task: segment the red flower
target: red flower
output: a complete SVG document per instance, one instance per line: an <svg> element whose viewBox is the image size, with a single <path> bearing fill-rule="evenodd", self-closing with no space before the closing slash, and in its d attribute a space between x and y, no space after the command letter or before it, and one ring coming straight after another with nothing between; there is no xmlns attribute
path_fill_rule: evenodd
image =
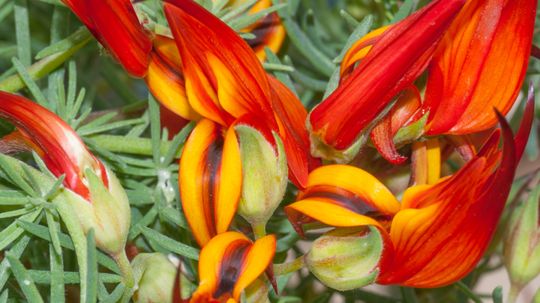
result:
<svg viewBox="0 0 540 303"><path fill-rule="evenodd" d="M531 49L537 4L537 0L485 0L483 1L469 1L448 30L434 57L430 70L423 110L430 113L427 130L428 135L448 134L459 135L482 131L494 127L498 121L491 108L497 108L503 115L508 112L518 97L526 72Z"/></svg>

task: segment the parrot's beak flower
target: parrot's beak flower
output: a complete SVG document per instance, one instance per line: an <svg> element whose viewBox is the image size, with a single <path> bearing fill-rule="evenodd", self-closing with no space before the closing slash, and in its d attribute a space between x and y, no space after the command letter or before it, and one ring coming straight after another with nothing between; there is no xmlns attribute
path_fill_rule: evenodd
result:
<svg viewBox="0 0 540 303"><path fill-rule="evenodd" d="M430 68L423 110L430 113L426 134L433 135L447 134L462 135L481 131L494 127L497 122L494 112L486 109L495 108L504 115L507 114L519 95L526 72L531 51L537 4L536 0L491 0L487 1L468 1L445 35L435 55Z"/></svg>
<svg viewBox="0 0 540 303"><path fill-rule="evenodd" d="M199 261L199 286L193 295L191 299L184 301L192 303L205 303L209 302L224 303L239 303L242 292L260 276L271 266L276 247L276 241L274 235L266 236L253 242L240 233L234 232L227 232L214 237L201 251Z"/></svg>
<svg viewBox="0 0 540 303"><path fill-rule="evenodd" d="M339 162L347 162L356 155L363 134L368 131L373 122L391 105L393 99L403 90L410 87L427 66L441 38L464 4L465 0L445 0L443 1L434 1L426 7L393 26L375 31L355 45L345 59L342 68L344 79L333 93L311 111L308 122L311 131L312 143L312 153ZM354 70L350 71L355 66Z"/></svg>
<svg viewBox="0 0 540 303"><path fill-rule="evenodd" d="M181 191L183 210L199 245L203 246L214 236L227 230L235 214L241 194L242 182L242 167L239 147L235 131L231 128L227 130L218 124L207 119L203 119L196 126L185 144L180 163L179 187Z"/></svg>
<svg viewBox="0 0 540 303"><path fill-rule="evenodd" d="M57 116L45 108L22 97L0 91L0 116L9 119L18 129L20 141L38 153L42 158L50 171L57 177L65 175L64 184L67 188L76 193L91 203L88 182L85 178L85 169L89 168L98 176L107 187L108 179L107 172L104 166L95 156L90 153L82 141L71 127Z"/></svg>
<svg viewBox="0 0 540 303"><path fill-rule="evenodd" d="M455 174L441 179L433 184L414 186L406 190L400 203L384 185L368 173L356 167L341 165L324 166L313 171L309 176L307 189L299 194L298 201L286 207L286 213L297 230L302 233L302 224L315 221L338 228L369 226L376 227L384 240L376 281L382 284L395 284L424 288L444 286L461 279L471 271L484 253L494 233L508 196L518 161L522 154L532 124L533 104L531 95L521 127L514 140L507 122L499 115L501 130L494 131L477 155ZM503 148L498 148L502 131ZM326 279L330 280L328 271L324 271ZM357 277L364 278L364 272Z"/></svg>
<svg viewBox="0 0 540 303"><path fill-rule="evenodd" d="M228 26L196 3L191 1L178 1L172 0L165 3L164 9L181 57L187 98L192 109L202 116L228 128L238 119L258 120L268 128L278 134L283 141L288 161L290 179L299 187L304 187L310 165L316 165L316 161L308 153L309 141L304 123L307 113L299 100L291 91L278 81L267 75L252 49Z"/></svg>
<svg viewBox="0 0 540 303"><path fill-rule="evenodd" d="M65 175L64 184L67 196L83 230L87 232L94 228L96 245L103 250L112 255L122 252L126 241L130 223L130 209L126 193L114 174L109 170L89 151L75 131L59 117L45 108L22 97L0 91L0 117L4 117L13 123L21 134L19 138L26 146L35 151L43 160L48 169L57 177Z"/></svg>
<svg viewBox="0 0 540 303"><path fill-rule="evenodd" d="M138 77L142 77L146 75L152 48L152 41L148 33L140 23L131 1L132 0L62 0L77 16L92 33L96 38L124 67L131 75Z"/></svg>

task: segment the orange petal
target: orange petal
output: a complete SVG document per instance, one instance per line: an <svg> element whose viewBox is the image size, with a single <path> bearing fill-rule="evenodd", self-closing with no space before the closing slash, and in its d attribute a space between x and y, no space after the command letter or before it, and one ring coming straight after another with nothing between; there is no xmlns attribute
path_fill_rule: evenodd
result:
<svg viewBox="0 0 540 303"><path fill-rule="evenodd" d="M175 43L173 39L163 36L156 36L154 40L154 52L152 52L147 75L145 79L148 86L151 92L159 102L177 115L187 120L198 120L200 117L192 108L187 99L186 95L184 78L182 72L181 59Z"/></svg>
<svg viewBox="0 0 540 303"><path fill-rule="evenodd" d="M289 167L289 175L291 180L300 188L305 188L309 171L320 165L319 161L311 156L310 152L310 146L308 134L305 124L307 113L299 99L283 84L273 77L268 76L273 93L272 102L272 108L274 112L274 116L278 123L280 137L282 138L287 155L287 159Z"/></svg>
<svg viewBox="0 0 540 303"><path fill-rule="evenodd" d="M202 249L199 260L199 273L200 281L199 286L193 296L191 302L222 302L226 301L239 302L241 293L250 284L256 279L271 265L276 246L275 236L267 236L260 239L253 243L242 234L235 232L226 232L215 237Z"/></svg>
<svg viewBox="0 0 540 303"><path fill-rule="evenodd" d="M266 59L266 55L265 48L267 47L274 53L278 53L286 36L286 32L279 16L277 13L271 13L257 22L254 27L248 31L256 36L254 39L247 40L247 42L254 51L261 62Z"/></svg>
<svg viewBox="0 0 540 303"><path fill-rule="evenodd" d="M382 34L367 55L351 73L328 98L314 108L310 114L309 121L313 134L319 137L321 141L337 150L345 150L353 144L364 129L382 112L396 95L405 88L411 85L424 70L432 55L438 42L465 2L464 0L445 0L432 2L428 6L395 25Z"/></svg>
<svg viewBox="0 0 540 303"><path fill-rule="evenodd" d="M496 108L505 115L515 102L521 88L528 64L531 49L537 2L536 0L488 0L484 1L469 1L466 6L454 22L445 37L435 57L428 82L426 94L425 109L430 111L429 134L465 134L481 131L496 126L497 120L491 108Z"/></svg>
<svg viewBox="0 0 540 303"><path fill-rule="evenodd" d="M347 227L367 225L373 225L383 228L374 218L379 217L385 220L398 212L401 206L394 196L383 184L370 174L356 167L344 165L326 165L318 168L311 172L308 179L307 189L298 196L298 202L288 205L285 210L291 222L297 231L301 233L301 225L307 222L315 220L331 226L342 227Z"/></svg>
<svg viewBox="0 0 540 303"><path fill-rule="evenodd" d="M378 282L384 284L399 284L414 287L438 287L450 284L462 278L472 270L484 253L493 235L507 199L516 167L514 144L511 131L507 123L501 118L504 142L503 151L498 150L498 131L494 134L475 158L468 163L454 175L444 179L433 185L414 186L405 192L402 203L403 209L396 214L392 223L390 234L396 252L390 258L394 263L381 272Z"/></svg>
<svg viewBox="0 0 540 303"><path fill-rule="evenodd" d="M26 142L29 147L38 147L37 151L42 157L49 170L57 177L65 175L64 185L86 199L90 198L89 193L83 174L86 168L91 168L102 177L104 184L108 185L108 179L102 163L90 153L80 138L72 128L59 117L45 108L22 97L0 91L0 117L5 117L15 125L21 133L20 139Z"/></svg>
<svg viewBox="0 0 540 303"><path fill-rule="evenodd" d="M241 192L242 176L240 154L238 144L234 130L229 129L224 137L224 129L214 122L203 118L197 125L185 144L180 163L179 183L183 209L189 224L199 245L203 246L215 235L226 231L232 220L236 211Z"/></svg>
<svg viewBox="0 0 540 303"><path fill-rule="evenodd" d="M262 117L272 116L269 104L269 86L264 69L251 49L235 32L219 19L194 2L190 1L169 0L165 4L165 12L182 58L186 83L186 92L190 103L197 112L206 117L225 125L230 125L233 119L248 114L258 113Z"/></svg>

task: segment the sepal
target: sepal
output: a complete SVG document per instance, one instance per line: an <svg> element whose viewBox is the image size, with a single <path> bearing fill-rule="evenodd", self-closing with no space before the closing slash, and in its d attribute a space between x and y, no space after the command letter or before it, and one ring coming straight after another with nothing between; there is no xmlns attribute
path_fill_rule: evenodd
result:
<svg viewBox="0 0 540 303"><path fill-rule="evenodd" d="M109 170L107 170L109 185L108 189L104 184L102 180L90 169L86 169L84 173L85 178L88 182L88 186L90 193L90 203L78 195L70 191L68 192L67 197L72 204L72 209L85 233L93 229L95 233L96 246L110 255L115 256L123 252L128 235L131 217L131 213L128 199L124 190L116 176Z"/></svg>
<svg viewBox="0 0 540 303"><path fill-rule="evenodd" d="M537 187L535 191L530 193L529 197L525 202L512 212L506 235L504 239L504 262L509 274L511 280L513 284L519 287L523 287L540 274L540 223L539 219L540 205L540 186Z"/></svg>
<svg viewBox="0 0 540 303"><path fill-rule="evenodd" d="M327 286L341 291L345 291L359 288L374 283L378 277L379 271L379 263L383 257L384 242L381 234L376 227L361 227L363 228L343 229L336 229L326 233L315 241L305 258L306 264L309 269L321 282Z"/></svg>
<svg viewBox="0 0 540 303"><path fill-rule="evenodd" d="M177 269L175 265L169 261L165 255L158 253L144 253L136 256L131 263L133 269L135 281L138 286L137 290L133 293L133 299L135 303L150 303L154 302L171 303L174 296L172 296L177 273Z"/></svg>
<svg viewBox="0 0 540 303"><path fill-rule="evenodd" d="M243 173L242 196L238 208L238 213L254 226L257 225L265 225L281 202L286 190L288 172L287 161L283 144L280 138L274 134L275 147L269 142L263 134L251 126L245 125L237 125L235 129L240 145L240 152L242 161Z"/></svg>

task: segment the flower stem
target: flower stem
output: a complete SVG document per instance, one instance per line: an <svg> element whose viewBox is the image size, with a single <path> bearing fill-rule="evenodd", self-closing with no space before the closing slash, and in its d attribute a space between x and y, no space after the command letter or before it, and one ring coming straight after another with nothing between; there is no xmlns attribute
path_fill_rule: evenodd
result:
<svg viewBox="0 0 540 303"><path fill-rule="evenodd" d="M259 239L265 236L266 236L266 228L264 223L262 224L252 224L252 227L254 235L256 239Z"/></svg>
<svg viewBox="0 0 540 303"><path fill-rule="evenodd" d="M112 256L118 265L121 272L123 284L126 286L121 302L129 302L130 299L133 293L134 287L134 277L132 268L130 263L124 251L121 252L121 253L115 256Z"/></svg>
<svg viewBox="0 0 540 303"><path fill-rule="evenodd" d="M508 302L511 303L512 303L516 302L519 295L522 289L522 287L513 283L512 282L508 298Z"/></svg>
<svg viewBox="0 0 540 303"><path fill-rule="evenodd" d="M277 276L284 275L297 271L301 269L305 266L304 255L301 256L292 261L287 263L277 264L274 265L274 274Z"/></svg>
<svg viewBox="0 0 540 303"><path fill-rule="evenodd" d="M27 72L33 80L38 80L48 75L64 63L77 51L92 40L90 34L84 36L75 44L67 49L46 57L34 63L34 64L27 68ZM27 86L18 73L7 78L0 82L0 91L15 92Z"/></svg>
<svg viewBox="0 0 540 303"><path fill-rule="evenodd" d="M150 156L153 154L152 143L151 139L143 138L132 138L123 136L111 135L98 135L90 137L93 142L100 147L112 152L119 153L124 153L136 155L146 156ZM160 150L164 153L168 151L172 144L168 141L166 142L161 142Z"/></svg>

